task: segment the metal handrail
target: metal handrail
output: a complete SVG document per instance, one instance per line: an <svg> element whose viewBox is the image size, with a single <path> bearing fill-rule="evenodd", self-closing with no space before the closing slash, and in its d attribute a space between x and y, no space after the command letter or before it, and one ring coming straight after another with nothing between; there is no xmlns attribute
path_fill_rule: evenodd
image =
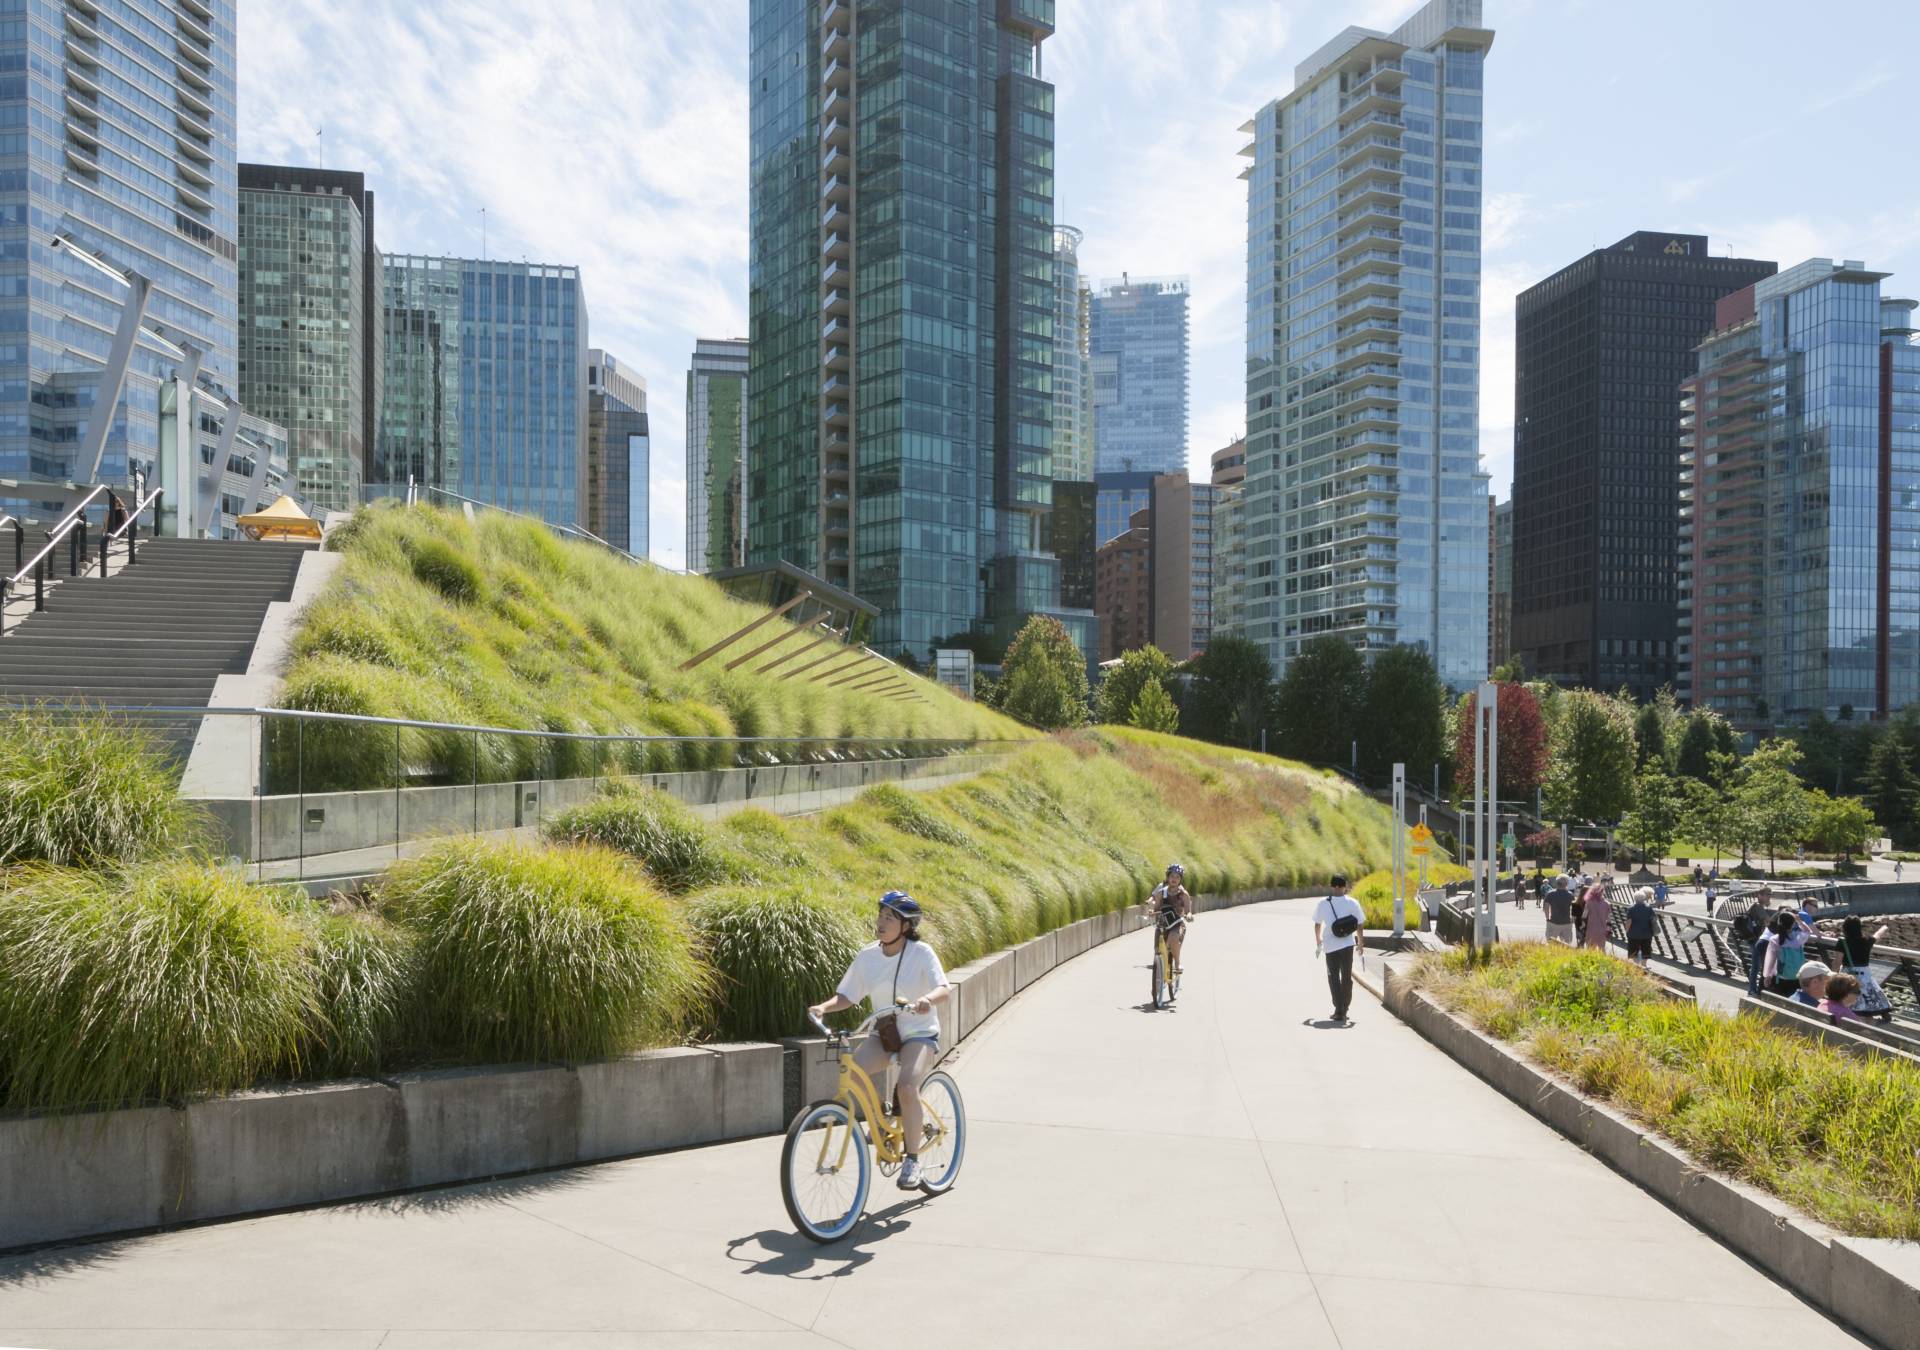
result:
<svg viewBox="0 0 1920 1350"><path fill-rule="evenodd" d="M99 555L100 575L103 579L107 576L107 568L111 544L125 536L128 545L127 560L129 565L137 565L137 527L139 516L151 506L155 507L154 534L158 533L158 509L156 504L164 493L164 487L156 487L135 505L118 528L102 536Z"/></svg>
<svg viewBox="0 0 1920 1350"><path fill-rule="evenodd" d="M0 578L0 632L4 632L4 606L8 595L30 572L34 580L34 610L38 612L45 610L46 561L61 541L71 536L78 529L70 564L70 575L79 576L80 554L83 550L86 525L84 511L103 493L109 490L107 485L100 484L91 489L47 534L47 542L31 560L20 566L13 576Z"/></svg>
<svg viewBox="0 0 1920 1350"><path fill-rule="evenodd" d="M963 747L1032 746L1039 738L885 737L761 736L694 736L627 733L583 733L418 720L312 710L243 706L89 705L67 708L36 701L32 704L54 713L139 717L222 716L255 716L304 721L361 724L410 730L443 731L551 740L672 744L789 745L796 744L842 746L919 744ZM10 702L0 698L0 707ZM17 707L28 701L13 701Z"/></svg>

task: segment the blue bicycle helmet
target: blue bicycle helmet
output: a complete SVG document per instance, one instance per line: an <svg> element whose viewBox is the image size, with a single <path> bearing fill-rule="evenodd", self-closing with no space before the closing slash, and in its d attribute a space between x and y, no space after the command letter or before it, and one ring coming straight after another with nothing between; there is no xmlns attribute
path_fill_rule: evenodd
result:
<svg viewBox="0 0 1920 1350"><path fill-rule="evenodd" d="M907 893L899 890L890 890L880 898L879 905L893 911L902 919L910 923L917 922L922 916L921 906Z"/></svg>
<svg viewBox="0 0 1920 1350"><path fill-rule="evenodd" d="M1172 874L1177 874L1184 878L1184 867L1178 862L1173 862L1168 865L1166 872Z"/></svg>

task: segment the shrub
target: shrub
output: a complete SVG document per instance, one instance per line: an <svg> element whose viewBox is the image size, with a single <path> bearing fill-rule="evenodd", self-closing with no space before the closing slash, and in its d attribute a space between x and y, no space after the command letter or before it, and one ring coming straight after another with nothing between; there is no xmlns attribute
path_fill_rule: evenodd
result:
<svg viewBox="0 0 1920 1350"><path fill-rule="evenodd" d="M690 910L690 919L701 940L702 953L722 979L712 1014L712 1029L721 1040L767 1038L806 1033L805 1008L830 996L862 942L849 917L797 884L784 887L723 890L701 898Z"/></svg>
<svg viewBox="0 0 1920 1350"><path fill-rule="evenodd" d="M1392 873L1390 869L1382 869L1368 874L1355 883L1350 893L1361 902L1365 916L1365 926L1369 929L1392 930ZM1468 868L1449 863L1431 863L1428 868L1429 885L1437 887L1453 882L1468 880L1472 874ZM1419 869L1409 860L1407 921L1410 926L1418 926L1420 907L1413 897Z"/></svg>
<svg viewBox="0 0 1920 1350"><path fill-rule="evenodd" d="M724 881L737 873L726 854L705 825L681 801L663 792L616 780L605 785L602 797L560 813L547 823L545 832L550 841L595 844L623 852L640 861L655 882L675 895Z"/></svg>
<svg viewBox="0 0 1920 1350"><path fill-rule="evenodd" d="M480 597L484 582L478 567L445 541L429 537L417 541L413 546L411 560L412 571L415 577L448 599L460 603L469 603Z"/></svg>
<svg viewBox="0 0 1920 1350"><path fill-rule="evenodd" d="M428 1049L469 1061L584 1060L669 1041L692 1021L711 984L679 916L616 852L592 846L553 848L467 839L448 842L393 868L383 900L393 918L414 931L417 942L421 1027Z"/></svg>
<svg viewBox="0 0 1920 1350"><path fill-rule="evenodd" d="M306 1057L308 1068L318 1075L339 1076L376 1074L391 1067L404 1051L404 1038L415 992L412 936L369 910L349 907L332 912L322 909L309 913L309 948L313 970L317 1014L310 1031L311 1048Z"/></svg>
<svg viewBox="0 0 1920 1350"><path fill-rule="evenodd" d="M302 927L291 913L292 898L248 883L231 873L190 860L141 865L119 876L32 865L0 901L0 1064L7 1067L6 1105L21 1108L113 1107L244 1088L269 1073L298 1071L301 1047L318 1015Z"/></svg>
<svg viewBox="0 0 1920 1350"><path fill-rule="evenodd" d="M130 862L188 850L204 840L204 818L176 795L177 772L151 733L138 724L106 715L59 715L45 710L10 710L0 721L0 866L29 861L87 867Z"/></svg>

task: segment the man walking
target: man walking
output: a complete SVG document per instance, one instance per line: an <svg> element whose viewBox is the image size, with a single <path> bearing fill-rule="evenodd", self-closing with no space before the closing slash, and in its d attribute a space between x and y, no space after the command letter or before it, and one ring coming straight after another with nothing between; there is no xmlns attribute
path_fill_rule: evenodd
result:
<svg viewBox="0 0 1920 1350"><path fill-rule="evenodd" d="M1333 1002L1332 1021L1341 1026L1351 1025L1348 1013L1352 996L1352 962L1356 950L1364 951L1364 912L1359 902L1347 895L1347 878L1337 874L1330 878L1330 894L1317 905L1314 914L1316 953L1325 956L1328 983Z"/></svg>
<svg viewBox="0 0 1920 1350"><path fill-rule="evenodd" d="M1554 879L1553 886L1543 898L1546 921L1545 937L1549 941L1559 941L1569 946L1576 945L1572 911L1575 896L1571 888L1571 879L1564 874Z"/></svg>

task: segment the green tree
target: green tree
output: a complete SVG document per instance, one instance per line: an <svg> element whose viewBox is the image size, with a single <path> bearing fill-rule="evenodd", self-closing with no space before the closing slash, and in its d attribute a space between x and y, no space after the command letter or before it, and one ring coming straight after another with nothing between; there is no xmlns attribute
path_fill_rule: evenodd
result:
<svg viewBox="0 0 1920 1350"><path fill-rule="evenodd" d="M1249 639L1231 634L1213 637L1204 653L1185 667L1194 676L1186 719L1190 734L1207 740L1249 748L1255 745L1265 722L1272 685L1272 669L1263 649Z"/></svg>
<svg viewBox="0 0 1920 1350"><path fill-rule="evenodd" d="M1718 782L1712 783L1689 777L1676 778L1682 799L1682 830L1693 842L1707 846L1712 852L1715 865L1731 848L1738 847L1736 837L1738 830L1731 795Z"/></svg>
<svg viewBox="0 0 1920 1350"><path fill-rule="evenodd" d="M1644 769L1651 765L1665 769L1668 757L1666 730L1659 708L1653 702L1640 707L1635 719L1636 761L1639 768Z"/></svg>
<svg viewBox="0 0 1920 1350"><path fill-rule="evenodd" d="M1304 644L1298 656L1291 660L1275 691L1272 712L1277 752L1306 762L1347 764L1366 687L1367 673L1364 661L1347 641L1332 635L1324 635Z"/></svg>
<svg viewBox="0 0 1920 1350"><path fill-rule="evenodd" d="M998 695L998 707L1002 712L1041 730L1053 730L1085 725L1088 715L1088 691L1084 660L1061 622L1049 616L1035 615L1028 620L1007 650Z"/></svg>
<svg viewBox="0 0 1920 1350"><path fill-rule="evenodd" d="M1165 653L1150 645L1125 652L1114 666L1102 676L1097 692L1096 713L1098 722L1119 725L1128 723L1132 711L1146 684L1157 683L1164 687L1172 675L1173 663Z"/></svg>
<svg viewBox="0 0 1920 1350"><path fill-rule="evenodd" d="M1621 819L1619 831L1621 837L1629 846L1646 854L1657 868L1672 849L1685 821L1687 801L1681 782L1672 777L1663 765L1656 763L1643 767L1635 781L1633 805Z"/></svg>
<svg viewBox="0 0 1920 1350"><path fill-rule="evenodd" d="M1723 718L1716 715L1711 717L1709 724L1714 738L1714 748L1717 752L1737 758L1739 752L1738 737L1731 724Z"/></svg>
<svg viewBox="0 0 1920 1350"><path fill-rule="evenodd" d="M1795 771L1800 759L1800 750L1790 739L1774 738L1761 743L1741 765L1736 774L1734 797L1748 828L1746 842L1767 848L1771 870L1776 869L1778 852L1806 839L1813 817L1811 797Z"/></svg>
<svg viewBox="0 0 1920 1350"><path fill-rule="evenodd" d="M1546 794L1548 813L1559 818L1597 822L1617 820L1632 803L1637 748L1633 717L1623 705L1609 696L1585 690L1569 690L1561 695L1558 722L1554 731Z"/></svg>
<svg viewBox="0 0 1920 1350"><path fill-rule="evenodd" d="M1870 840L1878 836L1879 828L1867 803L1855 797L1836 797L1814 788L1811 792L1811 820L1808 832L1809 841L1822 850L1840 853L1849 861L1854 853L1865 851Z"/></svg>
<svg viewBox="0 0 1920 1350"><path fill-rule="evenodd" d="M1701 711L1687 717L1674 758L1676 771L1683 776L1702 782L1707 781L1710 768L1710 758L1716 749L1712 713Z"/></svg>
<svg viewBox="0 0 1920 1350"><path fill-rule="evenodd" d="M1446 694L1430 658L1421 649L1398 645L1376 657L1368 674L1359 720L1360 768L1370 781L1383 782L1390 777L1393 762L1405 762L1410 777L1417 781L1444 759L1443 718Z"/></svg>
<svg viewBox="0 0 1920 1350"><path fill-rule="evenodd" d="M1869 757L1865 774L1866 798L1871 814L1886 829L1896 848L1910 848L1915 840L1915 802L1920 793L1902 738L1892 729L1877 738Z"/></svg>
<svg viewBox="0 0 1920 1350"><path fill-rule="evenodd" d="M1130 711L1128 721L1132 726L1146 730L1171 734L1178 732L1179 722L1178 708L1162 683L1155 678L1144 685Z"/></svg>

